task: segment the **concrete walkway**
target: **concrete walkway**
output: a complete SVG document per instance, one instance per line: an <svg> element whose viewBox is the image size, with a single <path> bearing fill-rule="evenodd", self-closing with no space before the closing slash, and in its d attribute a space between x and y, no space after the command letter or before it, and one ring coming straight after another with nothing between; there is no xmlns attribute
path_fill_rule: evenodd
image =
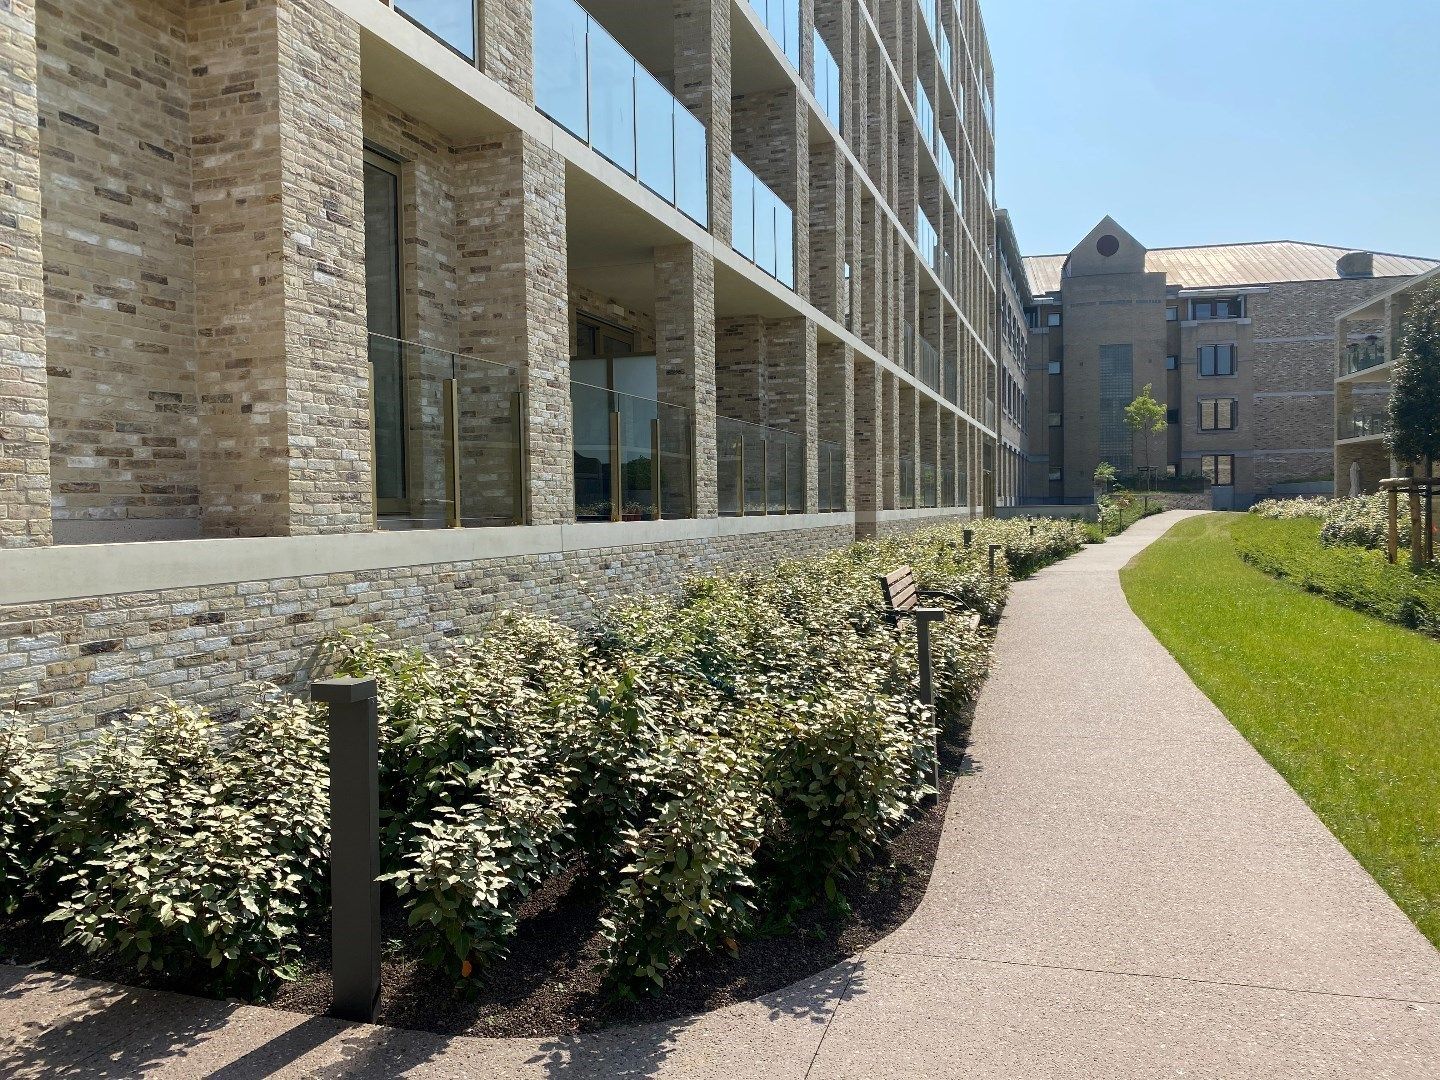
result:
<svg viewBox="0 0 1440 1080"><path fill-rule="evenodd" d="M357 1076L830 1078L835 1077L1241 1077L1432 1078L1440 1074L1440 957L1297 797L1234 730L1129 610L1116 571L1184 515L1168 513L1017 586L1000 630L997 663L978 709L971 771L953 798L934 880L913 920L860 958L768 998L682 1022L573 1039L519 1040L450 1039L147 992L0 968L0 1076Z"/></svg>

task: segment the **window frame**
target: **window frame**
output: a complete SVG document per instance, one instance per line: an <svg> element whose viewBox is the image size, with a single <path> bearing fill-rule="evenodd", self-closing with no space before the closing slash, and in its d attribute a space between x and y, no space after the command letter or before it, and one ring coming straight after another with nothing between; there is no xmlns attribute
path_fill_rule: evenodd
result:
<svg viewBox="0 0 1440 1080"><path fill-rule="evenodd" d="M1201 473L1207 479L1212 487L1235 487L1235 454L1231 454L1211 454L1201 455ZM1224 483L1220 482L1220 463L1223 461L1227 463L1228 481Z"/></svg>
<svg viewBox="0 0 1440 1080"><path fill-rule="evenodd" d="M1235 377L1238 367L1238 345L1234 343L1214 343L1197 345L1197 375L1202 378L1220 378ZM1228 370L1220 370L1220 349L1227 350L1228 362ZM1206 350L1212 350L1213 361L1212 370L1206 371L1205 356Z"/></svg>
<svg viewBox="0 0 1440 1080"><path fill-rule="evenodd" d="M1238 399L1233 397L1217 397L1197 399L1197 431L1204 433L1225 432L1234 432L1238 425ZM1220 411L1219 407L1222 403L1228 405L1228 425L1220 425ZM1207 426L1207 411L1212 422Z"/></svg>

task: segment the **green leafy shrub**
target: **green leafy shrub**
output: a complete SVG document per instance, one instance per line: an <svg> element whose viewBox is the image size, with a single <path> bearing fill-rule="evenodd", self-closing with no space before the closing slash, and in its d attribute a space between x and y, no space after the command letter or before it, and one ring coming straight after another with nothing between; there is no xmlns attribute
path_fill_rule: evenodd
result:
<svg viewBox="0 0 1440 1080"><path fill-rule="evenodd" d="M50 818L50 806L54 793L55 767L52 749L19 723L18 718L0 715L0 914L12 914L34 896L34 871L45 849L45 834Z"/></svg>
<svg viewBox="0 0 1440 1080"><path fill-rule="evenodd" d="M138 730L120 729L101 735L93 752L63 766L59 817L52 828L59 899L48 919L62 923L67 941L93 952L106 951L137 967L221 992L257 995L291 972L302 924L317 911L328 826L324 737L309 706L288 702L242 724L233 742L224 741L207 713L171 705L154 708L136 718Z"/></svg>
<svg viewBox="0 0 1440 1080"><path fill-rule="evenodd" d="M1314 521L1298 520L1284 521L1250 520L1234 532L1240 557L1263 571L1356 610L1434 636L1440 636L1440 573L1431 570L1416 574L1405 564L1390 565L1382 552L1349 546L1323 547Z"/></svg>
<svg viewBox="0 0 1440 1080"><path fill-rule="evenodd" d="M1350 546L1372 549L1386 547L1388 542L1388 496L1381 493L1351 498L1299 498L1287 500L1267 500L1256 503L1249 512L1259 517L1271 520L1314 520L1320 522L1320 541L1329 547ZM1408 546L1410 529L1408 511L1402 506L1397 525L1400 546Z"/></svg>

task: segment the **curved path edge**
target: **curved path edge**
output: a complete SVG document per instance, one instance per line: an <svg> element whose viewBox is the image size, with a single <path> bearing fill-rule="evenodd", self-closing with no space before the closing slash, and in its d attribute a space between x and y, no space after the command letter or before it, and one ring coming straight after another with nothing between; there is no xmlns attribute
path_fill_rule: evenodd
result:
<svg viewBox="0 0 1440 1080"><path fill-rule="evenodd" d="M1127 607L1117 573L1131 558L1191 513L1172 512L1141 522L1123 535L1017 584L999 628L995 664L978 706L967 773L952 798L927 897L907 923L858 957L766 997L670 1023L557 1039L448 1038L0 967L0 1072L7 1076L485 1076L876 1077L1431 1076L1440 1055L1440 955L1200 691Z"/></svg>

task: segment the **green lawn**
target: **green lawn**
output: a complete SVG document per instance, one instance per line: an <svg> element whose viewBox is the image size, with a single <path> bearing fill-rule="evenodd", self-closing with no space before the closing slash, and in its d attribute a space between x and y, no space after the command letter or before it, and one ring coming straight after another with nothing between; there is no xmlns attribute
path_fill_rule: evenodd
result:
<svg viewBox="0 0 1440 1080"><path fill-rule="evenodd" d="M1244 736L1278 770L1435 945L1440 946L1440 642L1367 616L1272 578L1239 561L1230 532L1243 518L1217 514L1184 521L1122 571L1122 582L1132 608Z"/></svg>

